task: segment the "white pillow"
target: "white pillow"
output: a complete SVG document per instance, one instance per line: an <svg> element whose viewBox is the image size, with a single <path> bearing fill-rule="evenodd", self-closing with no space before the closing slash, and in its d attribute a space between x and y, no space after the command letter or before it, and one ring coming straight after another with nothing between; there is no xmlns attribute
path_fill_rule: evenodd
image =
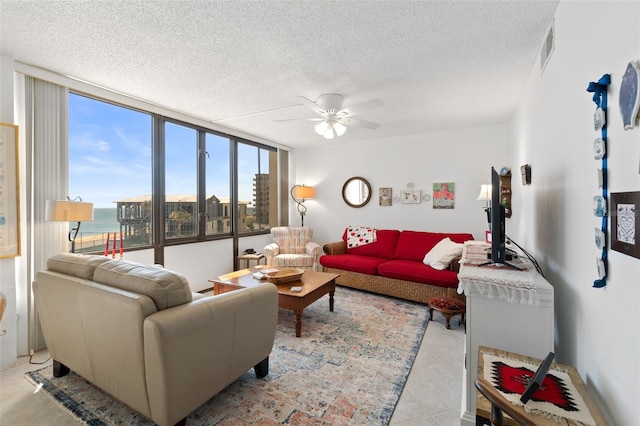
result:
<svg viewBox="0 0 640 426"><path fill-rule="evenodd" d="M462 254L463 244L454 243L448 236L437 243L424 257L423 263L437 270L443 270L449 267L451 261Z"/></svg>

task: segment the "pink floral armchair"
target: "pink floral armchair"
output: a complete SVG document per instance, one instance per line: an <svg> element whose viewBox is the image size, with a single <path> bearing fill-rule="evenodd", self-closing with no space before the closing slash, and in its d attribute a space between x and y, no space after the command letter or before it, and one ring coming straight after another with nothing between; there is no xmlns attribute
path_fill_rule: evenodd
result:
<svg viewBox="0 0 640 426"><path fill-rule="evenodd" d="M322 252L322 248L318 243L312 242L313 230L309 227L273 227L271 232L274 242L266 246L263 250L266 260L266 265L294 267L311 270L316 270L318 265L318 259Z"/></svg>

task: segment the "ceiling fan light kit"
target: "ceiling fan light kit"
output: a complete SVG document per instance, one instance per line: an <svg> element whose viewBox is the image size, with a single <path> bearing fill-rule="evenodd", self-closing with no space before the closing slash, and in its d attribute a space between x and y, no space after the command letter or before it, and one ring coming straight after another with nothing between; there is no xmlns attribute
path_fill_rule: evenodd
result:
<svg viewBox="0 0 640 426"><path fill-rule="evenodd" d="M332 139L338 136L342 136L346 131L348 126L352 126L373 129L377 129L380 124L359 119L353 117L367 110L379 107L384 104L378 99L374 99L354 105L350 107L343 108L344 96L337 94L324 94L319 96L315 102L303 96L297 97L302 100L303 104L321 116L321 118L305 118L299 120L310 121L320 121L314 127L315 132L319 135L327 139ZM275 120L278 121L292 121L290 120Z"/></svg>
<svg viewBox="0 0 640 426"><path fill-rule="evenodd" d="M336 136L342 136L347 130L346 126L337 121L324 120L317 124L314 128L317 134L327 139L332 139Z"/></svg>

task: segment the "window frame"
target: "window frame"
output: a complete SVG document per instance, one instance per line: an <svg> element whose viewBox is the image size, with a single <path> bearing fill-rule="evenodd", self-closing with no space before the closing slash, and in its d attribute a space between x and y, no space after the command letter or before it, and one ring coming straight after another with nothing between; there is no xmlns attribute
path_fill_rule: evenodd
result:
<svg viewBox="0 0 640 426"><path fill-rule="evenodd" d="M238 199L238 144L246 144L278 155L278 148L244 138L229 134L194 123L160 114L156 112L143 109L70 88L69 95L78 95L94 101L107 103L117 107L125 108L151 116L151 184L152 188L151 201L153 212L151 227L152 241L151 245L142 245L129 248L133 251L153 249L155 262L164 264L164 247L203 242L253 236L270 233L270 227L246 232L239 232L238 214L239 210ZM196 235L185 237L167 239L164 231L166 210L165 183L166 173L165 166L166 156L164 123L168 123L193 129L197 132L197 216L198 223ZM229 202L231 226L230 231L206 235L206 232L206 203L206 134L211 134L229 140L229 181L230 185ZM268 173L278 173L277 182L281 181L278 168Z"/></svg>

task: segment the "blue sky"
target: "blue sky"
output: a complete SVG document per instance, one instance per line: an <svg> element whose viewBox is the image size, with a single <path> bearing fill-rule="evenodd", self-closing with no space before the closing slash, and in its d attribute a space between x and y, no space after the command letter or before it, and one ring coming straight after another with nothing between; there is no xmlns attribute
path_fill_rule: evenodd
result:
<svg viewBox="0 0 640 426"><path fill-rule="evenodd" d="M93 202L96 208L115 208L114 200L152 194L152 115L73 94L69 94L69 195L72 199L80 195L84 201ZM166 193L178 195L196 194L196 175L197 143L195 130L168 123L166 127ZM229 156L228 139L212 134L207 134L207 194L222 197L229 197ZM252 201L253 178L257 170L257 147L241 144L238 155L240 200ZM267 155L264 154L261 166L263 173L268 171Z"/></svg>

